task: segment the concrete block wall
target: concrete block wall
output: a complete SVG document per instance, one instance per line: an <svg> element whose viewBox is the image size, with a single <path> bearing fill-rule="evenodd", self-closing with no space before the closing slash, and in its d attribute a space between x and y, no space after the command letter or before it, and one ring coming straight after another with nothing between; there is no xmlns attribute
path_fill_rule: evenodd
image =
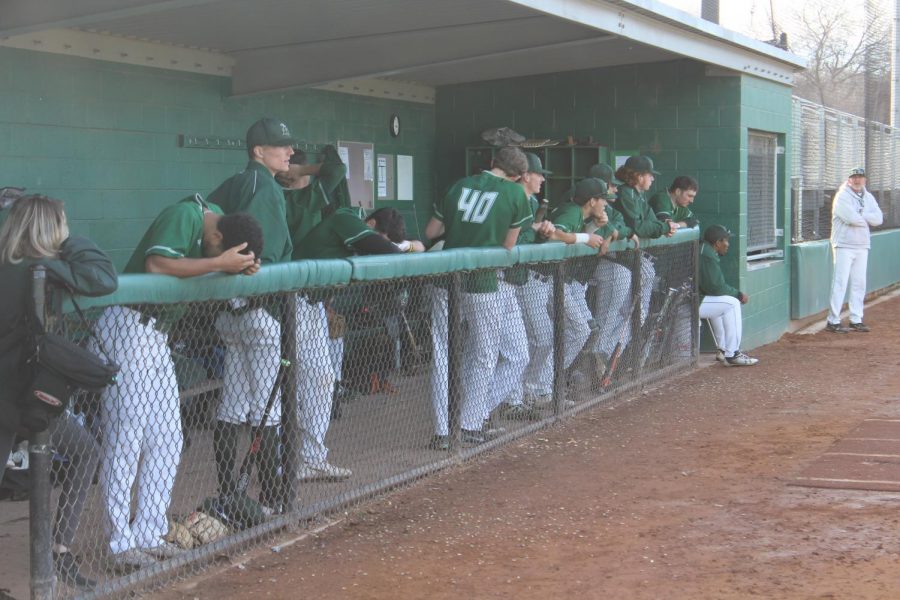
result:
<svg viewBox="0 0 900 600"><path fill-rule="evenodd" d="M430 212L434 182L434 106L317 90L307 90L231 99L229 78L201 75L0 47L0 185L16 185L64 199L74 232L89 236L112 255L117 266L123 266L140 237L162 207L196 191L206 195L224 179L243 168L247 160L245 151L180 148L178 134L212 135L244 139L247 127L260 116L271 115L283 119L298 138L316 143L334 143L339 140L374 142L376 153L414 155L414 202L378 203L398 207L406 217L409 231L418 233L420 216ZM389 136L388 122L391 112L400 114L403 129L398 139Z"/></svg>

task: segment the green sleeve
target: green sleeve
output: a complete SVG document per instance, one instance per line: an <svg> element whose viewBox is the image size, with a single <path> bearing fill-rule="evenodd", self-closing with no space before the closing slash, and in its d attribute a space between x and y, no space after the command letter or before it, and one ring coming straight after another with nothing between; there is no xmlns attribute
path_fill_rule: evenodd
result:
<svg viewBox="0 0 900 600"><path fill-rule="evenodd" d="M341 182L347 176L347 166L340 162L331 162L327 161L322 163L318 174L313 180L311 184L316 184L321 187L325 194L330 196Z"/></svg>
<svg viewBox="0 0 900 600"><path fill-rule="evenodd" d="M245 211L255 217L260 224L263 231L264 239L263 251L260 258L263 263L277 263L290 261L292 252L292 244L288 227L286 209L283 193L279 189L275 195L275 187L270 191L267 187L255 195Z"/></svg>
<svg viewBox="0 0 900 600"><path fill-rule="evenodd" d="M332 228L344 246L349 248L356 242L368 236L377 234L369 227L357 216L341 210L335 213L332 217Z"/></svg>
<svg viewBox="0 0 900 600"><path fill-rule="evenodd" d="M62 284L76 292L88 296L100 296L112 293L117 289L118 282L115 269L107 255L92 242L86 238L75 236L71 236L61 245L59 258L41 261L47 268L50 279Z"/></svg>
<svg viewBox="0 0 900 600"><path fill-rule="evenodd" d="M195 211L196 207L185 204L179 203L165 208L151 225L144 237L142 245L146 248L143 259L152 254L169 258L182 258L191 256L194 242L202 237L202 221L191 217L186 211Z"/></svg>
<svg viewBox="0 0 900 600"><path fill-rule="evenodd" d="M582 233L584 221L580 207L574 204L570 203L557 208L551 215L551 221L556 228L566 233Z"/></svg>
<svg viewBox="0 0 900 600"><path fill-rule="evenodd" d="M701 294L705 296L731 296L740 299L740 291L726 283L718 261L710 257L701 254L699 273L699 289Z"/></svg>
<svg viewBox="0 0 900 600"><path fill-rule="evenodd" d="M621 213L613 208L609 203L606 208L606 212L609 219L609 226L619 232L618 240L622 240L629 239L634 233L632 229L626 225L623 217Z"/></svg>
<svg viewBox="0 0 900 600"><path fill-rule="evenodd" d="M623 186L619 188L618 199L613 206L622 214L625 224L629 227L641 238L658 238L668 233L669 229L667 224L657 219L650 207L639 193L629 186Z"/></svg>
<svg viewBox="0 0 900 600"><path fill-rule="evenodd" d="M533 214L530 206L528 197L522 187L518 184L514 184L516 188L513 196L514 200L513 208L514 207L512 223L510 224L510 228L521 227L527 221L533 221Z"/></svg>
<svg viewBox="0 0 900 600"><path fill-rule="evenodd" d="M675 209L673 209L672 203L667 191L664 190L656 193L649 201L649 205L658 219L672 219L674 215Z"/></svg>

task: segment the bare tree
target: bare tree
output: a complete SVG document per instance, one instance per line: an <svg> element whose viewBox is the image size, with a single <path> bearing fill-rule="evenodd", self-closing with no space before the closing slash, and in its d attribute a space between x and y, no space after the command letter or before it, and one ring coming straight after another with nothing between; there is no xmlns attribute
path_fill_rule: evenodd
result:
<svg viewBox="0 0 900 600"><path fill-rule="evenodd" d="M883 13L873 12L865 19L863 9L825 1L806 3L796 16L796 31L792 32L793 50L808 60L807 70L799 75L796 86L796 94L827 106L861 115L865 107L865 75L877 82L890 82L890 23ZM873 93L881 93L885 85L872 86ZM875 102L875 106L884 106L885 102Z"/></svg>

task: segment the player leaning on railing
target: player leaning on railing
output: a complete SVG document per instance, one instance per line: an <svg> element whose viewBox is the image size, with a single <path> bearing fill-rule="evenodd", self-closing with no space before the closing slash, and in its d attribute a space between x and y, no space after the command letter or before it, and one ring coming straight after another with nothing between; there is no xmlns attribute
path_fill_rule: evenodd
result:
<svg viewBox="0 0 900 600"><path fill-rule="evenodd" d="M103 457L100 474L101 488L110 529L109 545L113 566L122 569L143 567L179 553L178 547L162 539L168 531L167 513L183 444L179 395L174 366L168 346L168 331L185 311L185 306L134 305L106 307L96 324L98 342L107 355L121 366L117 385L107 388L100 398ZM153 273L185 277L217 272L254 274L259 268L258 254L262 251L262 233L256 220L244 213L223 217L220 207L205 202L198 193L164 209L154 221L137 246L125 269L125 273ZM132 489L137 482L137 513L131 517Z"/></svg>

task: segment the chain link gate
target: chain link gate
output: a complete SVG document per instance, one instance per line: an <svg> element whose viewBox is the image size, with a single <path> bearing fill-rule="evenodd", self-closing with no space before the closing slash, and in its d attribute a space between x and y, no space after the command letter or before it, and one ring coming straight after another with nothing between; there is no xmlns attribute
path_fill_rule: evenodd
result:
<svg viewBox="0 0 900 600"><path fill-rule="evenodd" d="M93 302L87 313L97 340L92 342L77 318L69 314L49 319L49 327L105 351L122 366L117 384L101 394L80 395L50 429L45 486L33 486L32 524L38 529L32 539L32 583L39 598L121 597L197 573L217 557L246 549L317 516L345 508L544 427L561 417L613 399L693 365L698 353L696 274L698 246L696 229L629 249L619 242L602 258L586 247L546 244L539 259L516 252L459 250L427 254L419 260L435 264L414 274L402 267L409 257L352 258L352 272L343 283L297 289L274 276L275 291L229 297L197 285L193 302ZM67 545L78 558L78 575L97 584L91 589L53 573L53 544ZM144 298L137 292L113 297Z"/></svg>

